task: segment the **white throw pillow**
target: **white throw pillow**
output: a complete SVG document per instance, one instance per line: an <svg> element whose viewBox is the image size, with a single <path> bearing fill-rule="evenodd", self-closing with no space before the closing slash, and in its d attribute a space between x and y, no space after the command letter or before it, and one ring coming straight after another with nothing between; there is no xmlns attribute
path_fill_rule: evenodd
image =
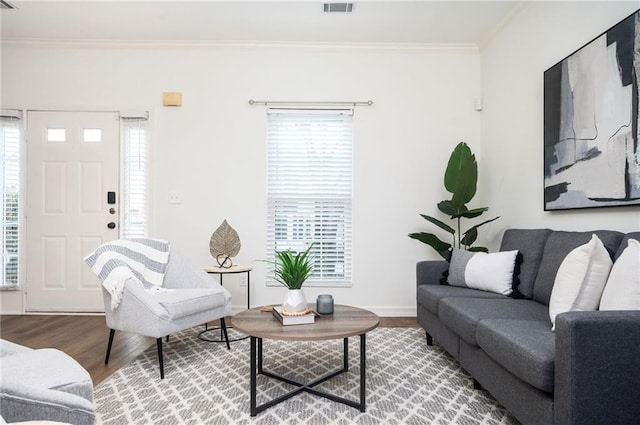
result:
<svg viewBox="0 0 640 425"><path fill-rule="evenodd" d="M613 266L601 298L600 305L600 310L640 310L640 242L634 239L629 239L628 244Z"/></svg>
<svg viewBox="0 0 640 425"><path fill-rule="evenodd" d="M482 252L476 253L464 250L454 249L451 258L448 277L448 281L449 285L467 287L480 290L493 292L505 295L510 295L512 291L516 258L518 251L503 251L489 254Z"/></svg>
<svg viewBox="0 0 640 425"><path fill-rule="evenodd" d="M599 238L594 234L589 242L574 249L567 255L559 267L551 294L549 309L550 318L553 326L551 330L555 330L555 319L558 314L570 311L594 311L598 308L603 290L613 263L606 249Z"/></svg>

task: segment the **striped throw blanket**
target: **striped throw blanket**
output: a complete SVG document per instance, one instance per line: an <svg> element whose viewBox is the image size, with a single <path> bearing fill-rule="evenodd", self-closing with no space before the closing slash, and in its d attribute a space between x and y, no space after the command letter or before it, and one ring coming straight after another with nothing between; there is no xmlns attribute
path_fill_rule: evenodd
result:
<svg viewBox="0 0 640 425"><path fill-rule="evenodd" d="M141 283L148 289L161 287L163 282L169 259L170 247L168 241L146 238L138 238L136 239L124 239L111 241L102 245L83 259L101 281L103 286L111 295L111 306L112 310L116 309L120 303L125 284L128 279L132 279Z"/></svg>

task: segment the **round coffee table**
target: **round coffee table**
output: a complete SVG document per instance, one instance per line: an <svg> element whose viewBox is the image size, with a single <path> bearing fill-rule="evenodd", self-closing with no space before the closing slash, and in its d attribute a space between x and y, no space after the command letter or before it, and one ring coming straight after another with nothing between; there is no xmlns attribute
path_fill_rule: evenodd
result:
<svg viewBox="0 0 640 425"><path fill-rule="evenodd" d="M370 311L354 307L342 305L335 305L333 314L316 317L315 323L311 324L282 326L271 312L262 312L260 308L255 308L238 313L232 319L232 323L235 329L250 336L250 415L255 416L261 412L302 392L306 392L357 408L363 413L366 408L366 333L376 328L379 323L379 317ZM262 339L267 339L291 341L315 341L320 340L343 339L343 363L342 368L307 383L302 383L263 369L263 358ZM349 367L348 358L348 339L352 336L360 336L360 401L354 401L318 390L314 387L332 378L348 371ZM296 386L295 390L258 406L256 402L256 390L257 374L261 374L287 383Z"/></svg>

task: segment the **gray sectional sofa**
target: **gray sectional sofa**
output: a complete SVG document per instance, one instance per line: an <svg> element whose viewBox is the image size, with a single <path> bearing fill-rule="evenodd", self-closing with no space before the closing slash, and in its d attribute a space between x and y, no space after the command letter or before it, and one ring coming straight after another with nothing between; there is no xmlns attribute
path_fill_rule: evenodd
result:
<svg viewBox="0 0 640 425"><path fill-rule="evenodd" d="M417 264L417 320L426 332L427 344L438 343L447 350L474 379L474 387L487 390L524 425L545 424L617 424L640 424L640 311L603 311L562 313L556 319L556 330L552 332L548 308L555 277L561 262L571 250L589 241L593 233L598 235L614 261L626 246L628 238L640 239L640 232L627 234L611 231L575 232L554 231L547 229L509 229L504 232L500 251L519 250L522 255L517 284L522 299L461 287L442 285L440 281L449 264L444 261L422 261Z"/></svg>

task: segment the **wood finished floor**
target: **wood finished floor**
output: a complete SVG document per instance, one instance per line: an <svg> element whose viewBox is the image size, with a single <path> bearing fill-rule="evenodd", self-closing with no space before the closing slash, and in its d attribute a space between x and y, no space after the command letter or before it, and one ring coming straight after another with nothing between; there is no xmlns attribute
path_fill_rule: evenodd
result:
<svg viewBox="0 0 640 425"><path fill-rule="evenodd" d="M108 366L104 364L108 331L103 316L55 315L0 315L0 338L32 348L56 348L66 353L78 361L90 374L95 386L123 366L127 364L145 350L155 344L154 338L144 337L126 332L116 332ZM380 327L419 327L415 317L382 317Z"/></svg>

